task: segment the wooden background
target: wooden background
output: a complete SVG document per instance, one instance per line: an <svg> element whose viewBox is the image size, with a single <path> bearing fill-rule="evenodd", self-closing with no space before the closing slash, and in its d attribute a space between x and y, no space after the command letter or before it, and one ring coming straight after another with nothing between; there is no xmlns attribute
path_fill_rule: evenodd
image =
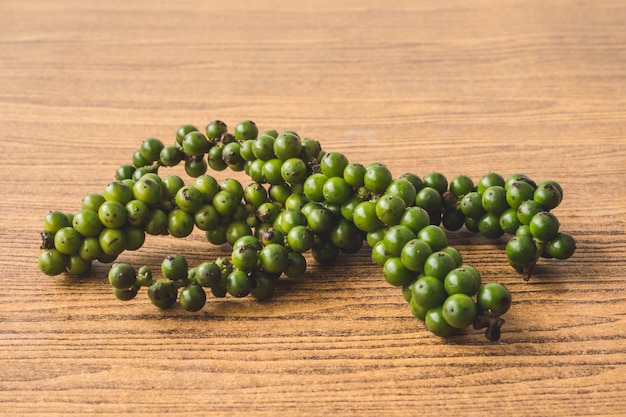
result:
<svg viewBox="0 0 626 417"><path fill-rule="evenodd" d="M626 415L626 371L626 227L626 2L619 0L507 0L445 1L375 0L265 1L3 0L0 4L0 191L0 415L22 415L310 415ZM188 122L200 126L218 118L233 126L242 119L254 119L261 129L292 129L321 141L325 149L342 151L354 162L384 161L396 175L439 171L448 176L524 172L536 180L553 179L562 183L566 197L555 213L578 242L577 254L566 262L543 261L532 282L524 283L505 262L502 239L495 242L458 231L449 240L486 279L507 284L515 297L500 343L489 343L477 332L445 341L431 335L413 317L398 290L387 285L366 249L329 267L312 266L304 278L285 280L273 300L261 303L250 299L214 299L198 314L154 309L144 293L129 303L118 302L111 294L104 265L97 265L87 278L47 277L37 270L42 215L52 209L76 212L84 194L100 191L145 138L153 136L172 143L177 126ZM149 238L142 250L121 255L126 262L157 266L169 252L184 253L195 263L228 253L225 248L211 247L199 233L187 239Z"/></svg>

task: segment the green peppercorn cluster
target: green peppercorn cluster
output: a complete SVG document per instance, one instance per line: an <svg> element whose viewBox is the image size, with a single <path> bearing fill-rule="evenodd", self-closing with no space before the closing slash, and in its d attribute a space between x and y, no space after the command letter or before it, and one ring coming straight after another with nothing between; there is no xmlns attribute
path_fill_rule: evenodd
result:
<svg viewBox="0 0 626 417"><path fill-rule="evenodd" d="M281 276L296 277L306 273L308 252L316 263L331 264L342 253L355 253L367 244L387 283L400 288L413 313L434 334L445 337L469 326L484 330L488 340L499 340L503 318L511 304L511 293L501 284L483 282L476 268L463 263L459 251L449 245L446 232L466 228L490 238L513 235L506 246L507 261L528 279L539 257L569 258L575 250L574 238L559 230L559 222L551 211L561 202L563 189L553 180L537 184L519 173L506 179L492 172L481 178L475 186L469 176L456 176L449 183L444 175L434 172L420 177L409 172L395 179L385 164L376 161L365 165L349 161L343 153L323 151L318 141L300 137L295 131L259 131L255 123L248 120L238 123L232 133L222 121L211 121L202 133L194 125L183 125L177 130L174 143L167 146L157 138L145 139L132 157L132 163L118 167L114 179L102 191L85 195L76 214L51 211L45 215L39 268L46 274L84 275L94 261L112 264L108 278L117 299L132 300L144 286L153 305L170 309L177 301L184 310L199 311L206 303L208 290L215 297L252 295L256 300L271 297ZM178 253L164 258L159 278L146 265L136 269L116 260L123 251L141 249L148 235L169 235L180 239L189 236L197 228L205 233L207 241L216 245L229 244L232 254L192 266ZM209 171L244 171L252 181L246 185L231 178L218 181ZM181 164L192 180L187 183L178 175L161 175L161 169Z"/></svg>

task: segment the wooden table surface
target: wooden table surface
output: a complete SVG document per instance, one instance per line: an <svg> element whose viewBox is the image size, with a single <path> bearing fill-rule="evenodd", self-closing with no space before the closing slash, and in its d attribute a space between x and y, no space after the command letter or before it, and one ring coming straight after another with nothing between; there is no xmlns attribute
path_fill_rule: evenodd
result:
<svg viewBox="0 0 626 417"><path fill-rule="evenodd" d="M321 0L316 2L163 0L159 2L74 0L3 0L0 4L0 128L3 151L0 155L0 263L3 294L0 300L0 415L8 415L321 415L626 415L626 225L626 3L620 0L436 1ZM535 180L556 179L565 189L563 202L555 211L563 229L577 238L578 252L566 262L545 260L527 284L506 263L503 239L492 241L465 231L450 233L450 242L487 280L506 284L515 298L500 341L492 344L477 332L445 340L432 335L412 315L399 290L388 285L366 249L340 258L333 267L310 266L304 277L284 280L272 301L213 297L201 312L158 311L143 293L127 304L114 299L106 279L107 265L96 264L87 277L47 277L37 270L42 218L49 209L77 212L84 194L101 191L147 136L172 143L177 126L188 123L200 126L219 118L232 127L240 120L253 119L261 129L291 129L320 141L326 150L342 151L354 162L384 161L394 174L442 172L449 178L464 173L475 179L492 170L505 176L522 171ZM150 236L142 249L122 254L123 261L157 267L167 254L183 253L194 263L228 254L227 248L211 246L199 232L186 239ZM239 174L221 172L215 177L247 179Z"/></svg>

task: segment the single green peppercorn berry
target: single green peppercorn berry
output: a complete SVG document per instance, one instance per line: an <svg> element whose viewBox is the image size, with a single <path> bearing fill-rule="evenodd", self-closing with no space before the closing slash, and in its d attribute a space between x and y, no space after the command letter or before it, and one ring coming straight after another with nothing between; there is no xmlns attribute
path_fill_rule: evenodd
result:
<svg viewBox="0 0 626 417"><path fill-rule="evenodd" d="M251 272L257 267L259 259L258 249L256 247L249 245L244 245L237 248L233 248L231 255L231 261L234 267L242 271L247 272Z"/></svg>
<svg viewBox="0 0 626 417"><path fill-rule="evenodd" d="M319 141L310 138L306 138L301 142L302 150L302 157L305 159L317 159L321 151L322 151L321 146Z"/></svg>
<svg viewBox="0 0 626 417"><path fill-rule="evenodd" d="M303 225L296 225L288 231L287 236L287 242L290 248L295 252L302 253L307 251L313 247L314 239L314 235L312 231L307 227Z"/></svg>
<svg viewBox="0 0 626 417"><path fill-rule="evenodd" d="M139 152L144 159L150 163L158 160L160 155L161 150L165 147L162 141L156 138L148 138L142 142Z"/></svg>
<svg viewBox="0 0 626 417"><path fill-rule="evenodd" d="M343 154L339 152L327 152L322 158L320 162L320 168L322 174L329 178L336 177L343 177L343 173L349 163L347 157Z"/></svg>
<svg viewBox="0 0 626 417"><path fill-rule="evenodd" d="M50 232L55 233L62 228L71 226L71 223L68 218L66 214L60 211L54 210L49 212L44 216L43 225L45 230Z"/></svg>
<svg viewBox="0 0 626 417"><path fill-rule="evenodd" d="M223 160L222 156L222 152L225 145L222 143L218 143L210 148L207 155L207 160L208 166L212 169L216 171L223 171L228 167L227 163Z"/></svg>
<svg viewBox="0 0 626 417"><path fill-rule="evenodd" d="M352 220L355 226L360 230L366 232L370 232L381 228L384 224L378 217L376 213L376 203L369 201L363 201L356 206L353 211L353 216Z"/></svg>
<svg viewBox="0 0 626 417"><path fill-rule="evenodd" d="M104 202L100 207L98 211L98 215L99 219L103 226L108 228L115 229L120 228L126 224L127 218L127 213L124 205L116 201L109 200Z"/></svg>
<svg viewBox="0 0 626 417"><path fill-rule="evenodd" d="M291 187L285 183L270 185L268 192L270 198L273 202L278 203L284 207L284 205L287 199L292 193Z"/></svg>
<svg viewBox="0 0 626 417"><path fill-rule="evenodd" d="M301 141L299 136L295 132L289 131L282 131L275 139L273 145L273 150L276 157L282 161L285 161L291 158L298 158L302 151Z"/></svg>
<svg viewBox="0 0 626 417"><path fill-rule="evenodd" d="M544 208L539 204L533 200L524 201L518 208L517 211L518 218L521 224L525 225L529 225L532 218L538 213L544 211Z"/></svg>
<svg viewBox="0 0 626 417"><path fill-rule="evenodd" d="M416 280L412 286L412 300L418 305L424 309L428 310L429 309L441 305L447 296L443 282L435 277L424 275Z"/></svg>
<svg viewBox="0 0 626 417"><path fill-rule="evenodd" d="M361 233L352 222L345 219L340 219L331 230L329 236L332 243L345 253L355 253L360 250L363 244L363 238Z"/></svg>
<svg viewBox="0 0 626 417"><path fill-rule="evenodd" d="M452 194L458 198L462 198L466 194L470 192L474 191L474 185L472 179L466 175L458 175L453 178L450 182L449 186L449 190Z"/></svg>
<svg viewBox="0 0 626 417"><path fill-rule="evenodd" d="M276 154L274 152L274 147L275 137L272 136L264 133L254 140L252 147L252 152L254 156L258 159L262 161L267 161L271 159L276 158Z"/></svg>
<svg viewBox="0 0 626 417"><path fill-rule="evenodd" d="M389 228L383 239L385 246L386 250L392 254L392 256L400 256L403 248L407 243L416 237L415 234L409 227L400 225L396 225Z"/></svg>
<svg viewBox="0 0 626 417"><path fill-rule="evenodd" d="M282 169L283 161L278 158L274 158L265 162L262 167L262 173L264 181L272 185L277 184L281 184L285 182L282 176L281 169Z"/></svg>
<svg viewBox="0 0 626 417"><path fill-rule="evenodd" d="M160 235L167 234L167 227L168 221L167 214L162 210L158 208L154 208L149 211L147 219L144 225L145 232L151 235Z"/></svg>
<svg viewBox="0 0 626 417"><path fill-rule="evenodd" d="M530 231L530 227L527 225L520 225L516 231L515 234L517 236L524 236L533 237Z"/></svg>
<svg viewBox="0 0 626 417"><path fill-rule="evenodd" d="M479 218L483 216L486 212L482 205L482 195L477 192L469 192L463 196L459 204L461 210L464 215L470 218L478 220Z"/></svg>
<svg viewBox="0 0 626 417"><path fill-rule="evenodd" d="M77 253L83 259L87 261L93 261L98 259L102 252L97 235L92 237L87 237L82 240L81 245Z"/></svg>
<svg viewBox="0 0 626 417"><path fill-rule="evenodd" d="M425 187L429 187L435 189L440 195L447 191L448 187L448 182L446 177L442 174L438 172L432 172L427 174L422 178L422 182Z"/></svg>
<svg viewBox="0 0 626 417"><path fill-rule="evenodd" d="M254 144L254 140L252 139L248 139L243 141L240 143L240 154L244 161L249 162L253 161L257 159L254 155L252 149Z"/></svg>
<svg viewBox="0 0 626 417"><path fill-rule="evenodd" d="M107 201L115 201L120 203L124 205L129 201L133 199L133 195L132 188L128 186L125 182L121 181L114 181L107 184L104 189L102 195Z"/></svg>
<svg viewBox="0 0 626 417"><path fill-rule="evenodd" d="M146 233L141 227L128 226L123 229L127 237L127 241L126 245L125 250L129 250L132 251L137 250L142 247L145 242L146 237Z"/></svg>
<svg viewBox="0 0 626 417"><path fill-rule="evenodd" d="M184 180L180 176L176 175L169 175L162 178L161 182L162 192L162 198L165 200L173 200L179 190L185 186Z"/></svg>
<svg viewBox="0 0 626 417"><path fill-rule="evenodd" d="M444 287L448 295L460 293L470 296L476 295L480 287L480 277L477 281L475 272L462 266L460 266L448 272L443 281Z"/></svg>
<svg viewBox="0 0 626 417"><path fill-rule="evenodd" d="M330 177L324 184L322 188L322 195L326 201L332 204L337 204L341 205L347 201L352 197L352 187L341 177Z"/></svg>
<svg viewBox="0 0 626 417"><path fill-rule="evenodd" d="M385 262L391 257L391 253L388 252L385 248L384 241L380 240L372 246L371 256L373 261L380 267L384 266Z"/></svg>
<svg viewBox="0 0 626 417"><path fill-rule="evenodd" d="M240 199L244 198L244 189L242 185L239 181L232 178L228 178L219 183L220 190L228 191L232 193Z"/></svg>
<svg viewBox="0 0 626 417"><path fill-rule="evenodd" d="M301 210L308 201L304 195L292 193L292 194L288 196L284 203L284 208L287 210Z"/></svg>
<svg viewBox="0 0 626 417"><path fill-rule="evenodd" d="M199 191L203 198L203 203L211 203L214 197L220 190L219 184L215 178L206 174L204 174L197 177L192 185Z"/></svg>
<svg viewBox="0 0 626 417"><path fill-rule="evenodd" d="M142 201L134 199L128 202L125 207L126 212L127 216L127 223L132 226L140 226L144 225L147 221L149 216L150 209L147 204Z"/></svg>
<svg viewBox="0 0 626 417"><path fill-rule="evenodd" d="M359 163L350 163L344 168L343 177L347 183L354 187L359 187L364 185L364 177L366 170L365 166Z"/></svg>
<svg viewBox="0 0 626 417"><path fill-rule="evenodd" d="M509 291L504 285L496 283L489 283L482 286L478 292L477 297L477 302L481 311L487 313L489 316L496 317L503 315L510 309L512 297Z"/></svg>
<svg viewBox="0 0 626 417"><path fill-rule="evenodd" d="M137 150L133 153L132 158L132 163L133 167L138 168L144 167L150 164L150 161L144 157L143 156L140 150ZM137 170L133 173L133 178L137 171Z"/></svg>
<svg viewBox="0 0 626 417"><path fill-rule="evenodd" d="M511 208L516 209L525 201L533 199L534 187L528 182L522 179L520 179L508 183L508 188L506 188L506 199L507 203Z"/></svg>
<svg viewBox="0 0 626 417"><path fill-rule="evenodd" d="M188 269L188 264L186 260L183 256L176 254L171 254L166 257L163 261L161 265L161 270L163 274L167 279L176 281L185 279L187 277Z"/></svg>
<svg viewBox="0 0 626 417"><path fill-rule="evenodd" d="M196 178L203 175L207 172L209 166L208 161L203 158L201 154L197 156L189 156L186 160L184 166L185 173L192 178ZM211 167L214 169L216 167Z"/></svg>
<svg viewBox="0 0 626 417"><path fill-rule="evenodd" d="M226 289L229 294L234 297L238 298L247 296L251 291L253 286L253 282L249 276L243 271L237 270L233 270L226 278Z"/></svg>
<svg viewBox="0 0 626 417"><path fill-rule="evenodd" d="M255 212L255 214L259 222L264 223L273 223L278 215L280 209L275 203L271 202L267 202L260 205Z"/></svg>
<svg viewBox="0 0 626 417"><path fill-rule="evenodd" d="M428 213L425 209L416 206L412 206L407 208L403 214L400 219L399 224L409 227L416 234L422 229L430 224L430 218Z"/></svg>
<svg viewBox="0 0 626 417"><path fill-rule="evenodd" d="M425 275L436 277L443 282L447 274L457 266L455 259L449 253L442 251L437 251L429 255L426 259L423 266L423 271Z"/></svg>
<svg viewBox="0 0 626 417"><path fill-rule="evenodd" d="M477 306L475 301L468 295L461 293L456 293L447 297L442 306L442 313L445 321L453 327L461 329L467 327L472 324L477 314Z"/></svg>
<svg viewBox="0 0 626 417"><path fill-rule="evenodd" d="M183 160L184 154L182 150L179 147L172 145L168 146L165 146L161 151L159 156L159 160L161 164L168 167L172 167L177 165Z"/></svg>
<svg viewBox="0 0 626 417"><path fill-rule="evenodd" d="M500 186L504 187L505 183L504 179L501 175L491 172L484 175L479 181L476 186L476 189L479 194L484 194L487 189L492 186Z"/></svg>
<svg viewBox="0 0 626 417"><path fill-rule="evenodd" d="M517 235L508 241L505 248L508 261L513 266L517 268L521 267L525 267L535 262L537 258L537 248L533 238L529 236L517 236Z"/></svg>
<svg viewBox="0 0 626 417"><path fill-rule="evenodd" d="M412 239L403 246L400 255L403 264L409 269L416 272L422 272L423 270L425 261L432 253L431 247L425 242L419 239Z"/></svg>
<svg viewBox="0 0 626 417"><path fill-rule="evenodd" d="M401 258L397 256L390 256L385 262L383 266L383 272L385 280L390 284L394 286L404 286L416 279L417 273L405 267L401 260Z"/></svg>
<svg viewBox="0 0 626 417"><path fill-rule="evenodd" d="M85 209L90 210L97 212L100 206L105 200L101 193L89 193L82 199L81 204L81 209Z"/></svg>
<svg viewBox="0 0 626 417"><path fill-rule="evenodd" d="M320 173L316 173L309 176L304 182L303 187L303 191L305 196L308 200L316 202L320 202L324 200L323 190L324 184L328 181L328 177Z"/></svg>
<svg viewBox="0 0 626 417"><path fill-rule="evenodd" d="M421 178L415 174L411 173L405 173L398 178L403 179L405 179L409 181L413 186L415 188L416 192L420 190L423 186L423 183Z"/></svg>
<svg viewBox="0 0 626 417"><path fill-rule="evenodd" d="M442 199L440 193L435 189L431 187L426 186L416 193L415 205L423 208L428 212L432 222L436 217L441 216L442 203Z"/></svg>
<svg viewBox="0 0 626 417"><path fill-rule="evenodd" d="M268 201L268 195L267 191L261 184L255 183L251 183L245 187L243 193L243 197L246 203L256 208L257 208Z"/></svg>
<svg viewBox="0 0 626 417"><path fill-rule="evenodd" d="M447 246L448 246L447 236L444 230L437 226L433 225L429 225L422 228L418 233L416 237L426 242L431 248L434 252L439 251Z"/></svg>
<svg viewBox="0 0 626 417"><path fill-rule="evenodd" d="M285 236L283 232L273 227L265 227L257 230L257 237L262 245L262 246L266 246L273 243L281 245L284 243Z"/></svg>
<svg viewBox="0 0 626 417"><path fill-rule="evenodd" d="M550 241L544 251L550 256L556 259L560 260L564 260L570 258L574 253L576 248L576 244L574 238L570 234L562 232L558 232Z"/></svg>
<svg viewBox="0 0 626 417"><path fill-rule="evenodd" d="M254 271L251 276L253 283L253 287L249 294L258 300L265 300L269 298L274 294L276 286L276 280L272 274L269 274L263 271Z"/></svg>
<svg viewBox="0 0 626 417"><path fill-rule="evenodd" d="M357 205L364 201L360 196L353 195L350 199L341 205L341 214L346 220L353 221L353 212Z"/></svg>
<svg viewBox="0 0 626 417"><path fill-rule="evenodd" d="M260 263L261 267L266 271L272 273L276 273L283 272L288 262L288 254L286 249L282 245L275 243L271 243L265 246L264 246L259 255Z"/></svg>
<svg viewBox="0 0 626 417"><path fill-rule="evenodd" d="M539 204L547 210L550 210L557 207L562 200L562 190L559 185L552 181L544 181L538 185L534 192L533 196L533 200Z"/></svg>
<svg viewBox="0 0 626 417"><path fill-rule="evenodd" d="M227 242L232 245L240 238L248 235L252 235L252 229L243 221L233 221L227 225L225 234Z"/></svg>
<svg viewBox="0 0 626 417"><path fill-rule="evenodd" d="M216 140L220 138L223 134L227 133L228 129L226 124L220 120L214 120L207 124L205 130L207 139Z"/></svg>
<svg viewBox="0 0 626 417"><path fill-rule="evenodd" d="M232 216L240 205L240 201L235 194L225 190L221 190L214 196L212 204L215 208L218 214L225 217Z"/></svg>
<svg viewBox="0 0 626 417"><path fill-rule="evenodd" d="M196 282L204 287L213 287L219 285L221 280L221 271L218 265L213 262L204 262L197 266Z"/></svg>
<svg viewBox="0 0 626 417"><path fill-rule="evenodd" d="M499 218L499 222L500 226L504 233L511 234L516 234L517 230L522 225L517 216L517 210L511 207L506 210L501 214Z"/></svg>
<svg viewBox="0 0 626 417"><path fill-rule="evenodd" d="M69 227L64 227L58 230L54 236L54 247L61 253L67 255L71 255L77 252L81 246L82 238L80 233L72 227L68 226Z"/></svg>
<svg viewBox="0 0 626 417"><path fill-rule="evenodd" d="M241 145L237 142L232 142L227 144L226 144L222 150L222 157L224 161L229 166L231 166L243 163L245 161L241 155Z"/></svg>
<svg viewBox="0 0 626 417"><path fill-rule="evenodd" d="M443 315L442 306L441 305L432 308L428 310L425 316L424 322L427 329L432 333L438 336L442 337L446 337L451 335L455 332L455 328L448 323L445 319Z"/></svg>
<svg viewBox="0 0 626 417"><path fill-rule="evenodd" d="M50 248L52 249L46 249L41 252L38 261L38 265L40 269L43 273L47 275L52 276L58 275L65 271L69 263L69 256L64 254L60 252L56 249Z"/></svg>
<svg viewBox="0 0 626 417"><path fill-rule="evenodd" d="M121 289L126 289L130 288L134 286L136 281L136 271L129 264L121 263L116 263L111 266L108 274L108 278L109 282L114 288Z"/></svg>
<svg viewBox="0 0 626 417"><path fill-rule="evenodd" d="M74 215L72 222L72 227L84 237L89 237L98 236L103 227L97 212L87 209L83 209Z"/></svg>
<svg viewBox="0 0 626 417"><path fill-rule="evenodd" d="M370 191L375 194L382 194L387 188L391 183L393 179L390 171L385 165L381 164L377 164L366 167L366 172L364 176L364 184L366 188Z"/></svg>
<svg viewBox="0 0 626 417"><path fill-rule="evenodd" d="M151 302L156 306L162 309L167 309L172 307L176 301L178 294L177 288L172 281L165 279L160 279L151 284L148 288L148 295Z"/></svg>
<svg viewBox="0 0 626 417"><path fill-rule="evenodd" d="M533 216L529 224L530 232L534 237L543 241L549 241L555 237L559 229L559 222L556 216L550 212L544 211L545 212L540 212Z"/></svg>
<svg viewBox="0 0 626 417"><path fill-rule="evenodd" d="M392 181L387 188L385 194L389 195L393 195L401 198L404 202L407 207L412 206L415 202L417 191L413 185L408 179L404 178L399 178Z"/></svg>
<svg viewBox="0 0 626 417"><path fill-rule="evenodd" d="M499 215L492 213L487 213L478 220L478 229L479 233L488 238L493 239L500 237L504 234L504 232L500 225L500 219Z"/></svg>
<svg viewBox="0 0 626 417"><path fill-rule="evenodd" d="M281 171L281 176L284 181L290 184L301 184L305 181L308 176L307 168L306 164L302 159L298 158L289 158L282 163L280 171Z"/></svg>
<svg viewBox="0 0 626 417"><path fill-rule="evenodd" d="M192 214L198 211L202 206L204 202L203 196L198 189L197 189L192 185L184 186L178 190L175 196L175 202L178 207L182 210L188 213Z"/></svg>
<svg viewBox="0 0 626 417"><path fill-rule="evenodd" d="M193 156L203 155L209 151L210 144L205 135L197 131L191 131L184 136L182 142L182 149L185 154Z"/></svg>
<svg viewBox="0 0 626 417"><path fill-rule="evenodd" d="M259 133L258 128L254 122L250 120L243 120L236 125L233 133L236 140L239 141L249 140L256 139Z"/></svg>
<svg viewBox="0 0 626 417"><path fill-rule="evenodd" d="M488 187L482 195L482 205L485 210L490 213L498 215L500 214L509 207L506 197L506 191L503 186L495 185L497 186Z"/></svg>
<svg viewBox="0 0 626 417"><path fill-rule="evenodd" d="M195 219L193 215L182 210L183 209L176 208L167 213L167 230L170 235L177 238L183 238L188 236L192 233L195 223Z"/></svg>
<svg viewBox="0 0 626 417"><path fill-rule="evenodd" d="M385 224L391 226L399 224L402 217L406 211L407 205L401 196L391 194L385 194L379 198L376 202L375 208L377 217Z"/></svg>
<svg viewBox="0 0 626 417"><path fill-rule="evenodd" d="M184 310L192 312L196 312L202 309L206 302L206 294L204 290L201 286L195 284L191 284L184 287L181 291L179 297L179 302L181 306Z"/></svg>
<svg viewBox="0 0 626 417"><path fill-rule="evenodd" d="M161 183L154 180L153 178L144 176L135 183L133 187L133 194L135 199L142 201L149 206L154 206L158 204L161 200L162 196L162 188Z"/></svg>

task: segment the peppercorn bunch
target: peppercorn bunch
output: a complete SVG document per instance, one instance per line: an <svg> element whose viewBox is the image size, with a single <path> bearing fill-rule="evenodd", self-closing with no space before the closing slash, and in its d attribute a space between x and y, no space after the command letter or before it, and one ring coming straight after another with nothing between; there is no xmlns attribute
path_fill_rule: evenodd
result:
<svg viewBox="0 0 626 417"><path fill-rule="evenodd" d="M387 283L400 288L413 313L435 335L448 336L468 327L483 329L488 340L499 340L503 317L511 305L511 293L499 283L484 283L478 269L463 262L460 252L448 244L447 233L464 228L489 238L511 235L505 250L507 261L528 280L540 257L566 259L574 255L575 242L572 236L559 230L561 224L551 211L562 201L563 189L554 181L535 182L521 173L506 178L490 172L474 183L468 176L456 176L449 182L443 174L434 172L421 176L409 172L395 178L384 162L352 163L343 153L323 150L318 141L300 137L296 132L268 130L260 133L254 121L241 121L231 133L223 122L216 120L208 124L202 133L194 125L183 125L177 130L173 144L167 146L156 137L144 140L128 164L122 165L102 191L85 195L79 211L73 214L51 211L44 216L39 267L47 275L87 273L93 261L113 264L107 276L118 299L132 300L144 286L152 303L159 308L170 308L178 301L183 310L198 311L207 303L207 290L215 297L251 295L258 300L272 296L281 276L298 277L307 271L307 252L319 264L331 264L341 253L352 254L367 246ZM195 228L203 231L209 244L228 244L232 253L192 266L178 253L164 258L159 278L146 265L137 269L115 260L125 251L142 248L148 235L189 236ZM219 181L208 171L244 171L250 178L248 185L231 178ZM175 174L163 175L163 170L183 163L188 181Z"/></svg>

